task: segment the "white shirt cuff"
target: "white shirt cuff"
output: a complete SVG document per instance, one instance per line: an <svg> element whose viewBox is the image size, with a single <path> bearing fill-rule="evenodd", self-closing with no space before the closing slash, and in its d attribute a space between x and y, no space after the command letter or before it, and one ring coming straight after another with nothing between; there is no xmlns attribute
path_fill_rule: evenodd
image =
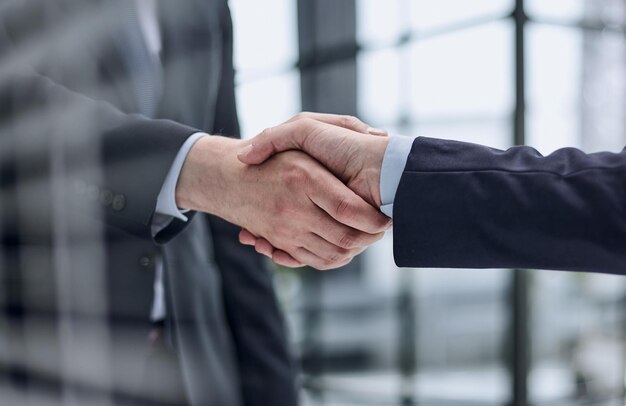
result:
<svg viewBox="0 0 626 406"><path fill-rule="evenodd" d="M153 234L161 230L171 222L175 218L185 222L189 219L184 215L188 210L178 208L176 204L175 192L179 176L187 156L194 144L201 138L209 135L205 133L199 132L191 135L182 146L176 156L168 173L158 196L153 225Z"/></svg>
<svg viewBox="0 0 626 406"><path fill-rule="evenodd" d="M411 151L413 143L416 137L410 137L398 135L391 135L384 156L381 169L380 183L381 201L382 204L380 210L389 217L393 217L393 205L397 189L407 161L408 156Z"/></svg>

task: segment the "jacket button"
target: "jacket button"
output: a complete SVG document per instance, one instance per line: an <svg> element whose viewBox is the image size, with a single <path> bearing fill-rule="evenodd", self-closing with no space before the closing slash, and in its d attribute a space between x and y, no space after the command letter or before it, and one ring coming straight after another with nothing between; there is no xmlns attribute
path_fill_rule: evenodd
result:
<svg viewBox="0 0 626 406"><path fill-rule="evenodd" d="M145 270L149 271L153 271L154 267L155 261L153 256L145 255L141 257L140 256L139 263L140 267Z"/></svg>
<svg viewBox="0 0 626 406"><path fill-rule="evenodd" d="M112 209L115 211L121 211L125 208L126 204L126 199L124 195L118 194L113 197L112 202Z"/></svg>

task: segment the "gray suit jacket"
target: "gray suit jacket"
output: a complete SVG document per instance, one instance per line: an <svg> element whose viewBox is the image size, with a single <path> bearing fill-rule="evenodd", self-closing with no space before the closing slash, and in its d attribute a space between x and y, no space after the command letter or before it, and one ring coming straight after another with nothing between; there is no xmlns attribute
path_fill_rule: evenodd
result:
<svg viewBox="0 0 626 406"><path fill-rule="evenodd" d="M198 130L238 136L232 61L232 28L225 0L159 1L163 39L163 95L155 121L133 114L138 108L128 69L120 54L123 27L117 0L8 0L0 3L2 63L0 67L0 120L2 151L0 158L0 220L3 315L9 344L0 356L0 370L15 387L48 389L54 399L69 391L90 404L103 397L120 404L180 403L174 382L180 367L186 401L194 405L289 405L297 403L283 324L268 271L254 251L237 244L237 228L219 219L197 213L188 224L175 220L153 240L150 230L157 195L174 156L187 137ZM147 343L155 264L164 260L167 313L167 341L177 357L154 362L154 349ZM39 341L32 342L32 326L37 327Z"/></svg>

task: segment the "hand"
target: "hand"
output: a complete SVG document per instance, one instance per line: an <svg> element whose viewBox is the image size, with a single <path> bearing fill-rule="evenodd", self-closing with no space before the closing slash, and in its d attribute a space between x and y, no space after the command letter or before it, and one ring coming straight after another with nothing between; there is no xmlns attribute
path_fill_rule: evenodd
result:
<svg viewBox="0 0 626 406"><path fill-rule="evenodd" d="M191 150L182 169L176 192L178 207L215 214L248 230L253 237L260 237L282 252L273 260L287 266L309 265L319 269L327 269L344 265L367 246L381 238L385 229L389 227L389 220L344 185L319 163L305 154L293 151L272 158L262 165L254 166L243 165L237 158L237 153L249 142L214 136L200 139Z"/></svg>
<svg viewBox="0 0 626 406"><path fill-rule="evenodd" d="M381 207L380 188L380 171L388 140L384 131L370 128L355 117L316 113L302 113L281 125L265 130L254 138L250 142L238 155L239 161L251 165L260 164L277 153L289 150L302 150L321 163L356 193L375 207Z"/></svg>
<svg viewBox="0 0 626 406"><path fill-rule="evenodd" d="M273 155L280 152L293 149L302 150L324 165L356 193L375 207L381 207L380 190L380 171L388 140L384 131L370 128L354 117L314 113L302 113L282 125L264 131L252 140L238 155L240 161L252 165L260 164ZM269 241L257 237L243 229L239 236L242 243L255 246L258 251L273 258L286 256L275 249Z"/></svg>

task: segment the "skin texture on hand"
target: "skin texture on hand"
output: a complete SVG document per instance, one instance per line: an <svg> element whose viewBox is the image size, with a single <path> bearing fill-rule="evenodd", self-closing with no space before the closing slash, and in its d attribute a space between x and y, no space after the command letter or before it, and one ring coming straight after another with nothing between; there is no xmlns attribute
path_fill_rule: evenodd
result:
<svg viewBox="0 0 626 406"><path fill-rule="evenodd" d="M250 165L258 165L276 154L290 150L301 150L320 162L351 189L374 207L378 208L381 204L380 189L380 174L382 163L388 140L384 131L370 128L354 117L314 113L302 113L284 124L266 130L250 141L250 145L240 151L238 157L240 161ZM293 259L282 253L270 242L254 236L249 230L241 230L240 239L242 243L255 246L258 251L270 257L278 263Z"/></svg>
<svg viewBox="0 0 626 406"><path fill-rule="evenodd" d="M237 153L249 142L214 136L201 139L192 147L181 172L176 190L177 204L181 207L214 214L243 227L255 238L260 238L288 255L295 262L282 263L288 266L306 264L318 269L328 269L344 265L367 246L381 238L389 223L388 219L349 189L318 162L302 152L292 151L272 157L262 164L254 166L245 165L237 159Z"/></svg>
<svg viewBox="0 0 626 406"><path fill-rule="evenodd" d="M289 150L301 150L320 162L356 193L375 207L381 207L380 190L380 171L388 140L382 130L372 129L354 117L315 113L302 113L282 125L265 130L250 141L251 144L239 153L238 158L244 163L251 165L259 164L277 153Z"/></svg>

